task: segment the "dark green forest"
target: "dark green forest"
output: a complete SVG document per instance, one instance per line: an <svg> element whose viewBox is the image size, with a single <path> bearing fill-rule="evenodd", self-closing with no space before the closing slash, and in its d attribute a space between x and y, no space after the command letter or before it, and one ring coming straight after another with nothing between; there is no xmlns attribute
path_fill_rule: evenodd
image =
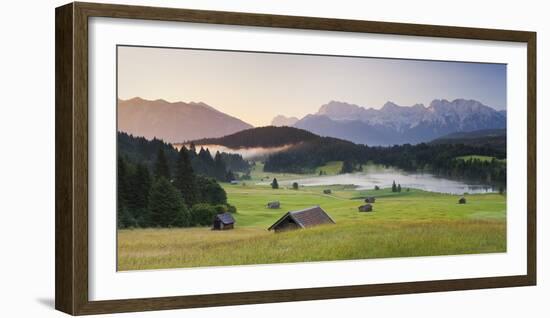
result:
<svg viewBox="0 0 550 318"><path fill-rule="evenodd" d="M274 172L311 173L318 167L323 165L330 161L343 161L343 174L359 170L363 164L372 163L396 167L408 171L419 171L430 172L436 175L484 182L499 183L506 183L506 161L496 159L505 158L505 154L498 150L487 147L479 147L460 144L424 144L412 145L408 144L389 147L370 147L363 145L354 145L343 141L332 142L326 138L322 138L317 141L297 146L286 151L271 155L265 160L264 170ZM471 154L491 156L498 158L490 161L484 161L476 159L466 160L456 159L460 156L466 156Z"/></svg>
<svg viewBox="0 0 550 318"><path fill-rule="evenodd" d="M317 136L317 138L303 142L283 152L273 154L265 159L264 171L273 172L312 173L318 167L323 165L330 161L343 161L343 173L360 170L363 164L372 163L396 167L408 171L419 171L430 172L440 176L468 179L475 181L504 184L506 180L506 164L504 160L497 160L506 158L506 150L498 143L494 146L490 143L483 143L477 139L477 144L451 143L422 143L415 145L407 144L388 147L360 145L334 138ZM494 156L495 160L485 161L477 159L466 160L456 159L460 156L475 155Z"/></svg>
<svg viewBox="0 0 550 318"><path fill-rule="evenodd" d="M248 129L229 135L219 138L212 138L202 139L194 141L198 146L199 144L206 145L211 144L220 145L234 149L260 147L276 147L317 140L319 136L308 131L291 127L283 127L267 126L265 127L261 127Z"/></svg>
<svg viewBox="0 0 550 318"><path fill-rule="evenodd" d="M213 158L207 150L201 149L198 154L183 147L178 151L170 145L157 139L149 141L144 138L138 138L119 132L118 139L117 186L117 204L118 228L141 227L184 227L209 225L215 214L226 212L236 213L236 208L228 203L226 194L222 187L218 184L217 180L228 181L232 180L232 172L229 167L235 167L239 170L249 169L248 163L241 158L237 158L233 155L216 153ZM199 167L197 172L193 166Z"/></svg>

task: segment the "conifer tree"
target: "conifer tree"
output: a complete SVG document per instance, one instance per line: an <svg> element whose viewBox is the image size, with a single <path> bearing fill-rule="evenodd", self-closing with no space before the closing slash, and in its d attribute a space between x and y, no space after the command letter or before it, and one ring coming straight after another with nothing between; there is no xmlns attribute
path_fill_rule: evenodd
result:
<svg viewBox="0 0 550 318"><path fill-rule="evenodd" d="M392 192L397 192L397 187L394 179L392 186Z"/></svg>
<svg viewBox="0 0 550 318"><path fill-rule="evenodd" d="M187 226L189 223L189 212L180 193L166 178L161 176L154 182L152 187L149 201L150 221L149 226L158 227L178 227Z"/></svg>
<svg viewBox="0 0 550 318"><path fill-rule="evenodd" d="M278 189L279 187L278 182L276 178L274 178L271 184L272 188L274 189Z"/></svg>
<svg viewBox="0 0 550 318"><path fill-rule="evenodd" d="M198 175L196 177L199 196L198 202L213 204L213 205L220 204L227 204L227 195L224 189L213 179Z"/></svg>
<svg viewBox="0 0 550 318"><path fill-rule="evenodd" d="M198 192L194 173L188 153L187 149L183 145L179 152L178 158L176 164L176 169L174 179L174 186L179 190L185 201L185 202L189 208L197 202Z"/></svg>
<svg viewBox="0 0 550 318"><path fill-rule="evenodd" d="M219 151L217 151L214 158L214 171L216 179L221 181L225 181L226 173L226 168L221 155Z"/></svg>
<svg viewBox="0 0 550 318"><path fill-rule="evenodd" d="M401 186L399 183L397 186L397 192L401 192Z"/></svg>
<svg viewBox="0 0 550 318"><path fill-rule="evenodd" d="M129 187L128 176L128 167L125 159L119 156L117 162L117 208L120 209L126 205L128 200L128 191Z"/></svg>
<svg viewBox="0 0 550 318"><path fill-rule="evenodd" d="M157 157L155 165L155 178L165 177L168 180L170 180L170 173L168 164L164 151L160 146L157 153Z"/></svg>
<svg viewBox="0 0 550 318"><path fill-rule="evenodd" d="M342 166L340 173L344 174L345 173L349 173L353 172L353 165L351 161L349 160L344 160Z"/></svg>
<svg viewBox="0 0 550 318"><path fill-rule="evenodd" d="M148 168L144 164L140 163L136 165L136 168L130 183L131 185L131 206L134 208L139 209L148 208L148 198L152 182L150 174Z"/></svg>

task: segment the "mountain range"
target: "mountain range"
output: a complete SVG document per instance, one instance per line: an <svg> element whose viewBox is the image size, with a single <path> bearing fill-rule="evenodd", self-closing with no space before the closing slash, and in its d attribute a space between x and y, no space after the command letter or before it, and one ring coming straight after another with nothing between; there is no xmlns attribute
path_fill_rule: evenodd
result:
<svg viewBox="0 0 550 318"><path fill-rule="evenodd" d="M457 99L450 101L443 99L434 99L428 107L421 104L409 106L401 106L389 101L379 109L369 108L343 102L333 101L321 106L316 112L300 118L277 115L270 123L274 126L285 126L303 129L321 136L332 137L372 146L427 142L452 133L492 129L506 129L506 111L498 111L475 100ZM179 102L171 103L164 100L147 100L138 97L127 100L118 100L118 130L149 139L157 138L172 143L179 143L192 140L221 137L252 128L253 126L239 119L219 111L203 102Z"/></svg>
<svg viewBox="0 0 550 318"><path fill-rule="evenodd" d="M498 111L475 100L458 99L451 101L443 99L437 99L432 101L428 107L421 104L417 104L410 106L400 106L392 102L387 102L381 109L367 108L343 102L333 101L320 107L317 113L307 115L293 124L292 126L310 131L323 136L329 136L369 145L385 145L426 142L450 133L490 129L506 129L506 111Z"/></svg>
<svg viewBox="0 0 550 318"><path fill-rule="evenodd" d="M148 100L137 97L127 100L118 99L118 130L131 134L149 139L158 138L167 142L176 143L195 139L220 137L254 127L239 119L226 114L202 102L197 103L193 102L188 103L180 102L171 103L161 99L157 100Z"/></svg>

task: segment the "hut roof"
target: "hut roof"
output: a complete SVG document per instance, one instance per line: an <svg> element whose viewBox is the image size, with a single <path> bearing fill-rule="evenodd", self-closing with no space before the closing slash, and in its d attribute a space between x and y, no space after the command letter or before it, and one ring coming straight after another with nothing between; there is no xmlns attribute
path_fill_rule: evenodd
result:
<svg viewBox="0 0 550 318"><path fill-rule="evenodd" d="M291 218L299 227L304 228L324 224L335 224L331 217L319 206L314 206L301 210L293 211L289 211L273 224L273 225L267 229L270 230L274 228L286 218Z"/></svg>
<svg viewBox="0 0 550 318"><path fill-rule="evenodd" d="M224 224L231 224L235 223L235 221L233 217L230 213L226 212L227 213L217 214L216 217Z"/></svg>

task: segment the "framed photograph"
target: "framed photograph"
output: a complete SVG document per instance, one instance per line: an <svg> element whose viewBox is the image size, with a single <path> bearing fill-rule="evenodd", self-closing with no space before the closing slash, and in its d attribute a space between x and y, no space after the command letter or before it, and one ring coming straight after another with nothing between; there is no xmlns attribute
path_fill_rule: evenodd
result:
<svg viewBox="0 0 550 318"><path fill-rule="evenodd" d="M82 3L71 3L56 9L56 309L75 315L231 305L536 285L536 33L532 32L320 18Z"/></svg>

